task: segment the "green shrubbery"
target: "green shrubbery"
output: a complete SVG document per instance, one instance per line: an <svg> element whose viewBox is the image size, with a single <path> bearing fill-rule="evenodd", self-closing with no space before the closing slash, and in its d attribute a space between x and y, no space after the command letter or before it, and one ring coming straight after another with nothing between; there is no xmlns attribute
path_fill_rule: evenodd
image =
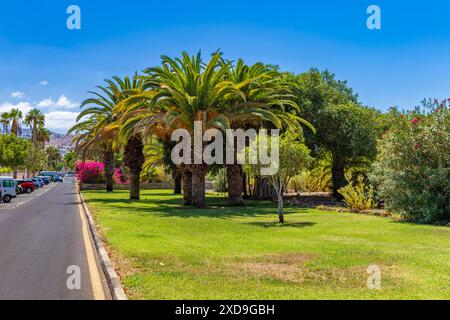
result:
<svg viewBox="0 0 450 320"><path fill-rule="evenodd" d="M373 180L377 186L380 198L384 200L387 209L402 214L406 220L424 223L448 223L450 219L450 118L449 101L437 102L436 100L429 113L414 112L406 115L399 115L399 120L394 130L387 132L379 143L379 152L372 176Z"/></svg>

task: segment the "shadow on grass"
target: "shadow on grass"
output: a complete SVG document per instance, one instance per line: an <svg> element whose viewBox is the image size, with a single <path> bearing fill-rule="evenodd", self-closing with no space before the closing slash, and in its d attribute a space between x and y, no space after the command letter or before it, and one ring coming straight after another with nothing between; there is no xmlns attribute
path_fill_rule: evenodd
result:
<svg viewBox="0 0 450 320"><path fill-rule="evenodd" d="M317 223L309 222L286 222L282 224L278 222L252 222L246 224L251 225L258 226L266 228L271 228L276 227L274 228L294 227L298 228L309 227L314 225Z"/></svg>
<svg viewBox="0 0 450 320"><path fill-rule="evenodd" d="M182 198L178 195L160 192L153 192L146 194L139 200L132 200L126 199L105 197L106 193L102 192L90 192L87 202L94 205L97 203L114 210L126 210L132 213L141 215L156 214L160 216L188 218L202 217L217 218L242 217L248 217L269 215L272 216L277 215L277 209L276 204L270 201L259 201L247 200L245 206L240 206L236 207L228 206L225 198L210 196L207 197L207 207L203 209L199 209L192 206L184 206ZM309 209L301 208L295 208L295 212L305 212ZM286 213L287 217L292 211L290 207L286 207ZM285 226L294 226L286 222Z"/></svg>

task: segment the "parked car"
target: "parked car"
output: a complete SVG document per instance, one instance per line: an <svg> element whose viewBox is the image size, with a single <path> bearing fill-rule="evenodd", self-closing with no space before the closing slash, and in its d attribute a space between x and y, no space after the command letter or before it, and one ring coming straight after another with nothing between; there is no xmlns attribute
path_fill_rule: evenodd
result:
<svg viewBox="0 0 450 320"><path fill-rule="evenodd" d="M25 181L29 182L33 183L33 184L35 188L35 190L40 188L40 185L35 178L34 182L32 178L29 178Z"/></svg>
<svg viewBox="0 0 450 320"><path fill-rule="evenodd" d="M32 181L20 179L16 179L15 181L22 187L23 191L23 192L28 193L28 194L32 192L36 189L36 185Z"/></svg>
<svg viewBox="0 0 450 320"><path fill-rule="evenodd" d="M16 194L19 195L23 193L23 190L21 186L15 181Z"/></svg>
<svg viewBox="0 0 450 320"><path fill-rule="evenodd" d="M12 198L16 197L16 185L14 180L10 177L0 177L0 197L3 202L8 203L12 200Z"/></svg>
<svg viewBox="0 0 450 320"><path fill-rule="evenodd" d="M40 174L40 176L48 176L52 178L52 181L57 182L63 182L63 180L62 176L55 171L41 171Z"/></svg>
<svg viewBox="0 0 450 320"><path fill-rule="evenodd" d="M39 188L43 187L45 185L42 179L36 178L38 177L32 177L34 178L30 178Z"/></svg>
<svg viewBox="0 0 450 320"><path fill-rule="evenodd" d="M51 178L47 176L39 176L36 178L42 179L45 185L47 185L51 182Z"/></svg>

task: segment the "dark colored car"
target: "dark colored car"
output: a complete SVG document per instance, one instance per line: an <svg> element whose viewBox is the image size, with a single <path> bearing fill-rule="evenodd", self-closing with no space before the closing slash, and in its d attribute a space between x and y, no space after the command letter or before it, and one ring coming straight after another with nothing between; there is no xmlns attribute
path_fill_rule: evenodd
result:
<svg viewBox="0 0 450 320"><path fill-rule="evenodd" d="M42 179L44 181L45 185L47 185L51 182L51 178L47 176L39 176L36 178Z"/></svg>
<svg viewBox="0 0 450 320"><path fill-rule="evenodd" d="M40 188L44 186L44 184L43 180L42 180L38 178L34 177L29 179L38 187L36 188Z"/></svg>
<svg viewBox="0 0 450 320"><path fill-rule="evenodd" d="M41 171L40 174L40 176L46 176L51 177L52 181L57 182L63 182L63 178L62 177L58 172L54 171Z"/></svg>
<svg viewBox="0 0 450 320"><path fill-rule="evenodd" d="M36 184L35 186L34 182L28 180L16 179L15 181L22 187L23 191L23 192L27 193L31 193L32 192L36 189Z"/></svg>

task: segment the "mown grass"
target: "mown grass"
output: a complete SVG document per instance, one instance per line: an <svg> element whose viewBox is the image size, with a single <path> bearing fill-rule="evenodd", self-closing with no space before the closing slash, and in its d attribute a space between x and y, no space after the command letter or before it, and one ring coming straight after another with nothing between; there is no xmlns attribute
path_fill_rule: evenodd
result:
<svg viewBox="0 0 450 320"><path fill-rule="evenodd" d="M127 191L118 191L110 194L100 191L87 191L83 192L106 240L127 292L132 299L450 299L450 228L394 222L388 218L296 208L286 208L286 225L277 225L275 205L269 202L248 202L246 207L238 208L227 207L223 199L210 196L208 200L210 207L204 210L183 207L181 197L172 195L168 190L143 191L141 201L129 202ZM381 270L381 290L369 290L366 283L368 276L367 269L369 265L378 265Z"/></svg>

